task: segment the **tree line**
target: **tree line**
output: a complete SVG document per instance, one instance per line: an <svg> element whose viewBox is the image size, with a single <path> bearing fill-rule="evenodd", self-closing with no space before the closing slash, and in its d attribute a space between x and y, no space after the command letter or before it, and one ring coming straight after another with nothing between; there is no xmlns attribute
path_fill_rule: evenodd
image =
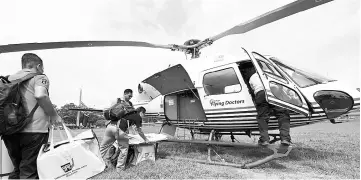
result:
<svg viewBox="0 0 361 180"><path fill-rule="evenodd" d="M81 126L88 127L101 126L99 127L105 126L106 121L101 112L94 112L86 111L88 112L81 111L80 114L80 118L79 123ZM53 106L54 108L64 121L65 125L66 124L76 125L76 122L78 111L69 110L69 109L76 108L81 108L73 103L69 103L64 105L59 108L54 103Z"/></svg>
<svg viewBox="0 0 361 180"><path fill-rule="evenodd" d="M102 112L81 111L80 110L80 114L79 125L85 127L96 127L94 126L100 127L104 127L107 121L104 117ZM78 111L70 110L68 109L71 109L82 108L77 105L73 103L69 103L64 105L59 108L54 103L53 106L54 108L64 121L65 124L76 126L76 123ZM152 122L157 122L157 118L143 118L143 122L145 123Z"/></svg>

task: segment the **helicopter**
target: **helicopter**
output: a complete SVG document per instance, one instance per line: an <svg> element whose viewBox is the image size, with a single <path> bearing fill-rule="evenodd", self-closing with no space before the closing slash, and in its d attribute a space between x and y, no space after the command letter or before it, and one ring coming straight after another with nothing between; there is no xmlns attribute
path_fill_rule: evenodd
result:
<svg viewBox="0 0 361 180"><path fill-rule="evenodd" d="M149 100L146 104L150 105L155 97L162 97L164 118L162 130L169 129L174 130L174 126L189 129L193 139L195 134L209 134L208 142L192 140L191 141L167 140L169 142L203 143L209 145L226 145L254 147L258 145L243 143L234 143L234 135L255 135L258 130L257 114L248 82L247 74L252 68L256 70L262 81L266 94L266 100L270 104L290 110L291 122L291 127L303 126L326 120L332 120L351 111L359 111L360 101L359 90L348 88L337 81L306 72L288 65L281 60L274 56L261 54L242 47L238 55L223 54L212 57L201 57L201 49L211 45L221 38L232 35L243 34L257 28L297 13L331 2L333 0L298 0L240 24L217 35L202 40L190 39L182 45L173 44L163 45L137 41L77 41L10 44L0 46L0 53L48 49L87 47L123 46L158 48L185 53L191 59L182 63L172 66L145 79L138 86L139 95L148 96ZM270 145L267 147L274 151L273 155L256 162L241 167L250 168L276 158L287 156L293 146L286 147ZM214 138L218 139L223 135L231 135L232 143L218 142L211 142ZM270 130L278 129L278 121L272 116L268 124ZM271 143L278 141L278 134L269 134L274 138ZM211 162L210 155L210 149L208 149L208 158L207 162ZM97 110L77 109L85 111L97 111L101 112L104 110Z"/></svg>

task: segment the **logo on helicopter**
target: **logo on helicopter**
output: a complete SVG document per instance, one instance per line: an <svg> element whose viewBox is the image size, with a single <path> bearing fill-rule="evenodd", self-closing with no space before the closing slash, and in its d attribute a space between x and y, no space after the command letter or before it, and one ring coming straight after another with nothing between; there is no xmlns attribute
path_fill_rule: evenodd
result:
<svg viewBox="0 0 361 180"><path fill-rule="evenodd" d="M244 100L232 100L230 101L226 100L228 101L223 101L211 99L209 102L210 102L210 105L215 107L220 106L231 105L236 104L240 104L244 103Z"/></svg>

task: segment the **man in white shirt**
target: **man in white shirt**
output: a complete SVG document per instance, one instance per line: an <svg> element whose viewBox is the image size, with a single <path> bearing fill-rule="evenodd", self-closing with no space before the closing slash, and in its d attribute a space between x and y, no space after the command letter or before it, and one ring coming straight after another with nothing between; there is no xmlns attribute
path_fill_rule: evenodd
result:
<svg viewBox="0 0 361 180"><path fill-rule="evenodd" d="M260 138L258 143L265 146L269 144L268 126L268 122L272 113L275 115L278 120L279 124L280 137L281 139L281 144L286 145L291 145L290 128L290 118L288 110L278 107L271 105L266 101L264 87L259 76L255 70L256 69L252 69L249 74L254 74L250 77L249 82L250 86L255 96L255 103L257 111L257 115L258 125L260 133Z"/></svg>

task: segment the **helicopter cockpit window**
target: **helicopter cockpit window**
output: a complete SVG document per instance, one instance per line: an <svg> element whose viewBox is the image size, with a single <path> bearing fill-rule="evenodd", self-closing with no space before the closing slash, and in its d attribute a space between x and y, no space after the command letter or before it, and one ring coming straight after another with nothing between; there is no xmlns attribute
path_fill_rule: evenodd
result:
<svg viewBox="0 0 361 180"><path fill-rule="evenodd" d="M217 71L208 73L204 75L203 80L203 85L205 89L206 94L209 95L223 94L240 92L242 88L239 81L235 71L233 68L228 68L221 70Z"/></svg>
<svg viewBox="0 0 361 180"><path fill-rule="evenodd" d="M277 77L277 79L281 80L285 83L287 83L287 82L283 76L281 74L274 66L269 63L266 63L267 60L263 57L256 53L253 53L253 55L262 69L266 74L268 76L273 76Z"/></svg>
<svg viewBox="0 0 361 180"><path fill-rule="evenodd" d="M334 81L336 80L331 80L326 78L319 75L309 73L292 67L286 65L275 59L271 58L284 72L288 74L291 79L300 87L302 88L305 87L313 86L313 85L325 83Z"/></svg>
<svg viewBox="0 0 361 180"><path fill-rule="evenodd" d="M270 88L272 93L276 98L285 102L287 102L300 107L302 106L302 102L301 99L295 91L289 88L278 83L272 82L270 82Z"/></svg>
<svg viewBox="0 0 361 180"><path fill-rule="evenodd" d="M273 73L273 72L270 68L265 62L259 60L257 61L260 66L264 72Z"/></svg>

